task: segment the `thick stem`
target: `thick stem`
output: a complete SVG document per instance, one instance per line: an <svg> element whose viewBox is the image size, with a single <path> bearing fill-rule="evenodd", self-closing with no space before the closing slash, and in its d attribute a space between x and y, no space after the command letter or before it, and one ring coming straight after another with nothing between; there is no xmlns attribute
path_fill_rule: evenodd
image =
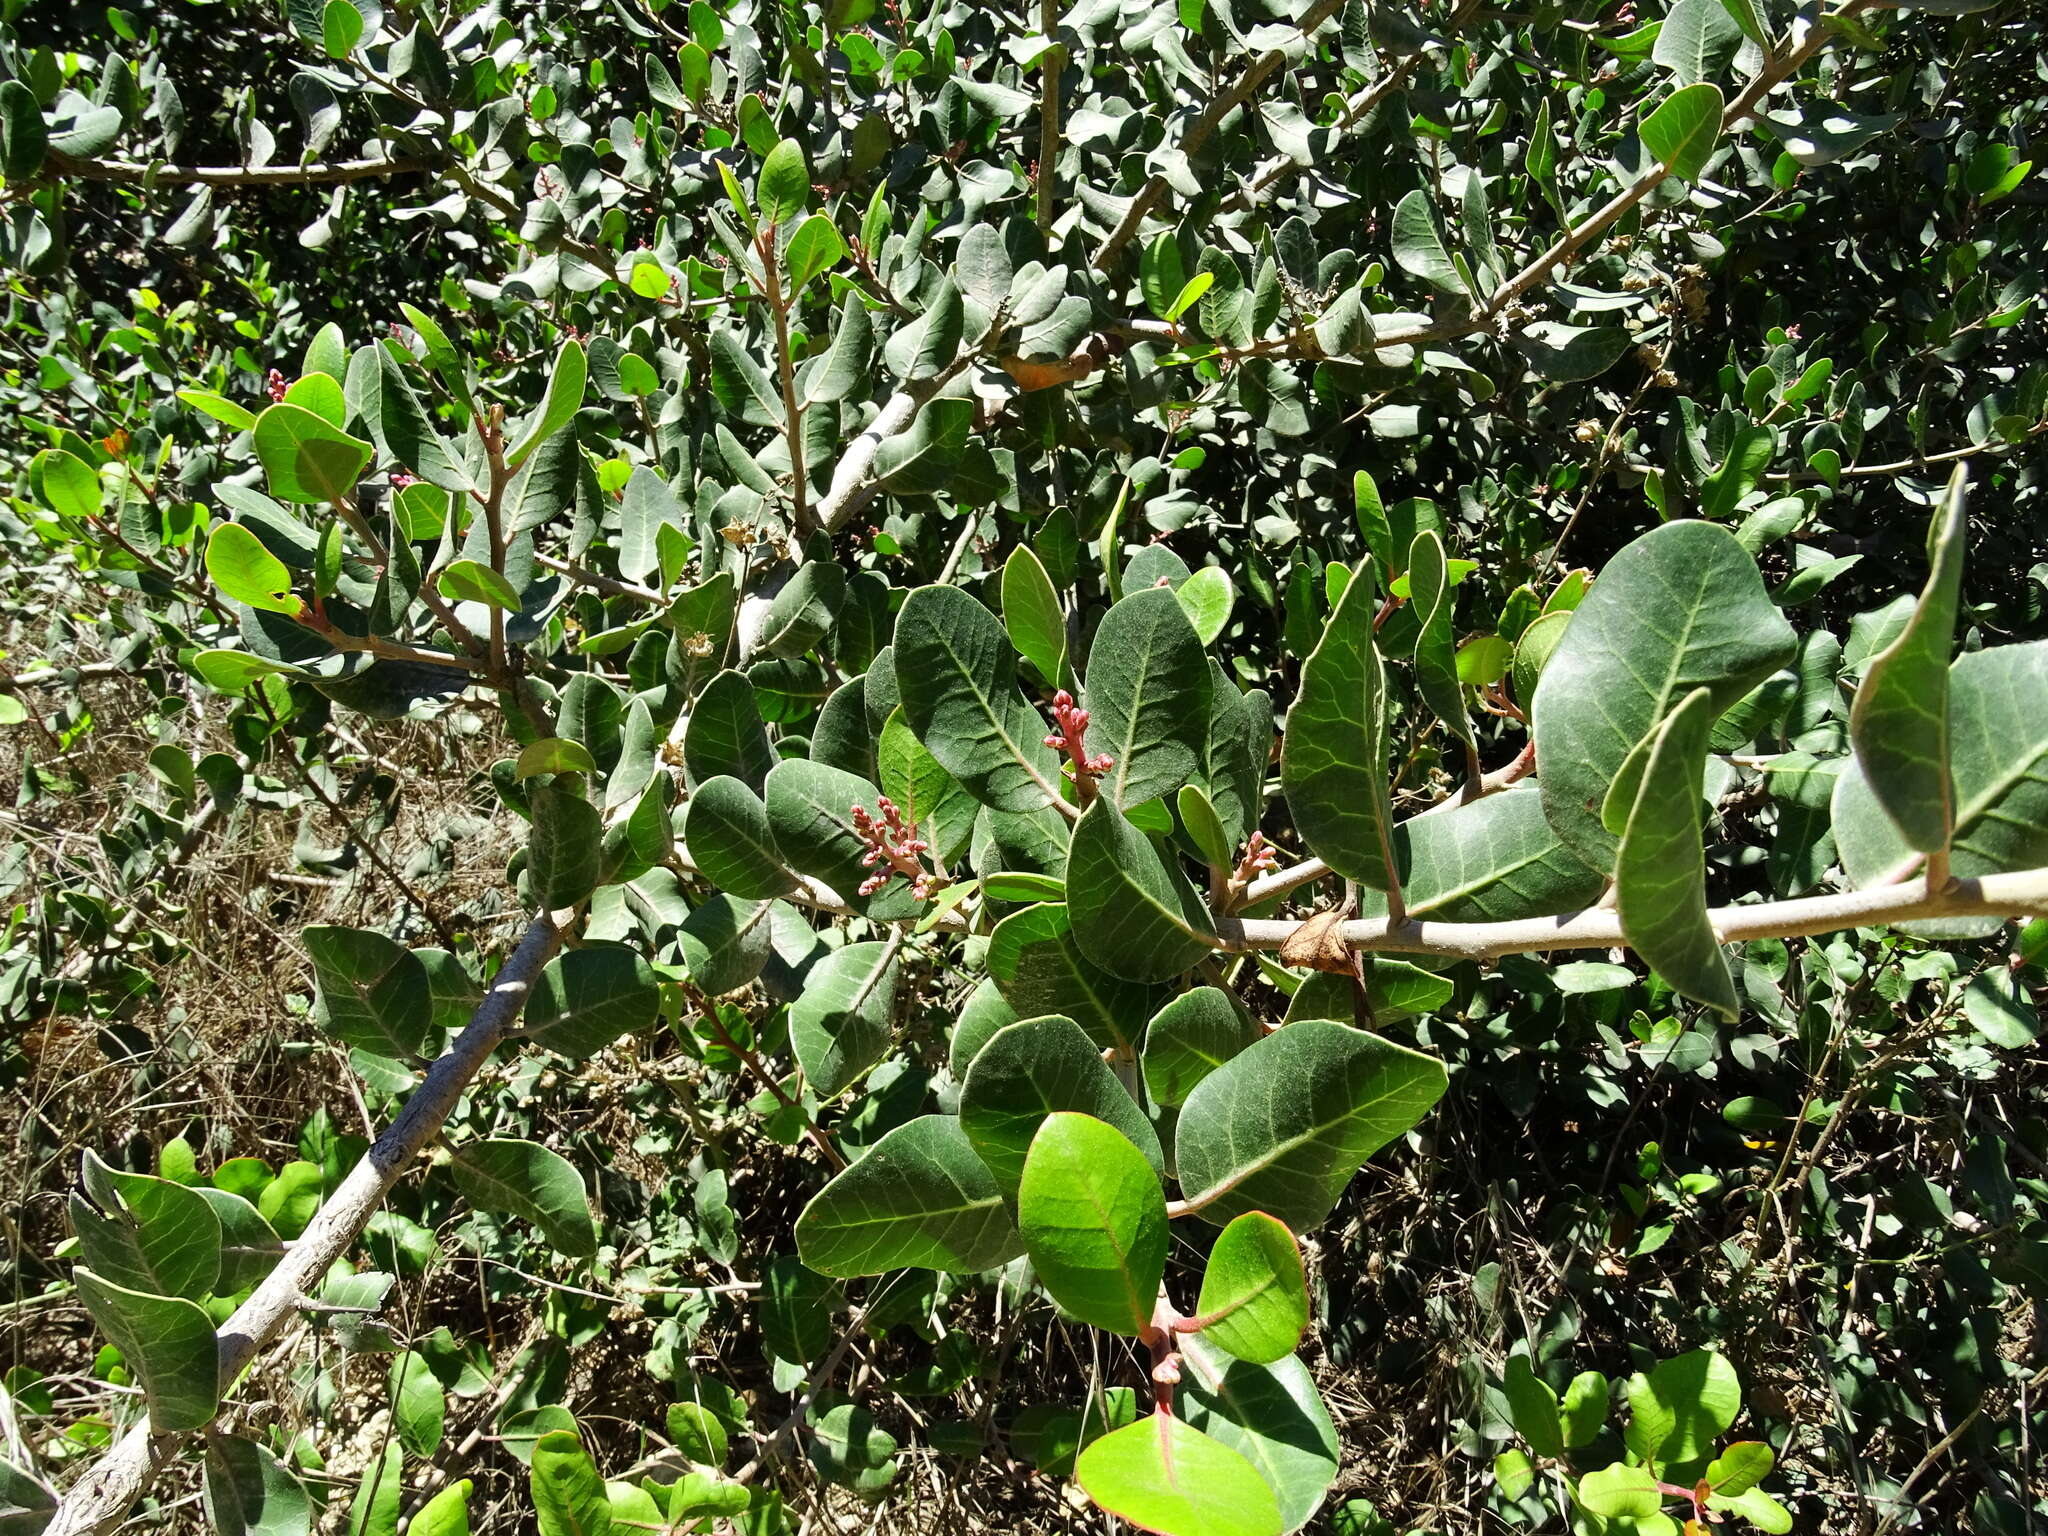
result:
<svg viewBox="0 0 2048 1536"><path fill-rule="evenodd" d="M775 246L775 231L764 230L757 243L766 279L768 303L774 326L778 375L785 416L785 433L792 474L792 526L799 540L809 534L816 526L809 507L803 435L803 411L796 394L794 361L789 337L788 310L796 295L784 296Z"/></svg>
<svg viewBox="0 0 2048 1536"><path fill-rule="evenodd" d="M1061 146L1061 106L1059 96L1060 82L1066 54L1055 40L1058 21L1058 0L1040 0L1040 30L1048 40L1048 47L1039 60L1041 79L1040 128L1036 181L1036 224L1042 235L1049 232L1056 217L1057 173L1056 168Z"/></svg>

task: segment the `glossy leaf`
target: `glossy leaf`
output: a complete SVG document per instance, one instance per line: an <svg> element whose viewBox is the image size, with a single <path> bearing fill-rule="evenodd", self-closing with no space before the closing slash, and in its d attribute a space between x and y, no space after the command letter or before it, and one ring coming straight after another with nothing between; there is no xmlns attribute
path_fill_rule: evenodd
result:
<svg viewBox="0 0 2048 1536"><path fill-rule="evenodd" d="M1309 1302L1300 1247L1285 1225L1262 1212L1250 1211L1235 1218L1219 1234L1208 1259L1195 1312L1204 1337L1238 1359L1269 1365L1295 1352L1309 1319Z"/></svg>
<svg viewBox="0 0 2048 1536"><path fill-rule="evenodd" d="M1066 622L1056 591L1042 563L1027 545L1018 545L1004 565L1001 584L1003 625L1019 655L1031 662L1047 685L1055 687L1065 686L1067 639Z"/></svg>
<svg viewBox="0 0 2048 1536"><path fill-rule="evenodd" d="M1085 1323L1127 1336L1138 1336L1149 1326L1164 1269L1170 1233L1159 1175L1136 1146L1114 1127L1081 1113L1057 1112L1045 1118L1030 1143L1017 1193L1017 1223L1037 1276L1061 1307Z"/></svg>
<svg viewBox="0 0 2048 1536"><path fill-rule="evenodd" d="M542 1435L534 1444L531 1463L530 1491L540 1536L611 1536L613 1521L605 1485L576 1432L559 1430Z"/></svg>
<svg viewBox="0 0 2048 1536"><path fill-rule="evenodd" d="M1181 1340L1182 1377L1175 1407L1188 1424L1248 1459L1275 1495L1285 1530L1301 1529L1314 1517L1338 1472L1341 1451L1338 1433L1310 1371L1296 1355L1263 1365L1229 1356L1198 1332Z"/></svg>
<svg viewBox="0 0 2048 1536"><path fill-rule="evenodd" d="M1719 138L1724 100L1717 86L1703 81L1681 87L1666 98L1642 120L1638 131L1645 148L1676 178L1690 183L1699 179Z"/></svg>
<svg viewBox="0 0 2048 1536"><path fill-rule="evenodd" d="M205 559L208 576L224 595L249 607L292 615L299 614L303 605L292 592L293 580L290 570L245 526L231 522L216 524L208 538Z"/></svg>
<svg viewBox="0 0 2048 1536"><path fill-rule="evenodd" d="M1091 1442L1078 1456L1074 1475L1088 1495L1104 1509L1161 1536L1279 1536L1284 1528L1274 1492L1245 1457L1178 1418L1155 1414Z"/></svg>
<svg viewBox="0 0 2048 1536"><path fill-rule="evenodd" d="M267 474L270 492L282 501L306 504L330 504L352 498L358 483L373 454L372 445L350 435L312 411L293 403L276 403L264 410L253 429L254 446Z"/></svg>
<svg viewBox="0 0 2048 1536"><path fill-rule="evenodd" d="M582 344L572 339L564 342L557 354L542 404L528 417L518 438L506 456L507 465L516 470L546 441L568 424L582 404L588 373L587 359Z"/></svg>

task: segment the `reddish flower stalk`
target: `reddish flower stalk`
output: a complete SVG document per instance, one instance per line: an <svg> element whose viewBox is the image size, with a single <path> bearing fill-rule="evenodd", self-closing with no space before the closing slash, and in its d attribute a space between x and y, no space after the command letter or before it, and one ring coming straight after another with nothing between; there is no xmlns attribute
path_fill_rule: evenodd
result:
<svg viewBox="0 0 2048 1536"><path fill-rule="evenodd" d="M865 896L880 890L898 873L910 881L914 898L925 901L945 882L944 876L927 868L921 857L931 849L928 841L918 836L915 822L907 822L888 796L878 796L879 819L860 804L851 809L851 819L856 832L869 847L862 860L862 866L878 870L859 886L859 894Z"/></svg>
<svg viewBox="0 0 2048 1536"><path fill-rule="evenodd" d="M1090 757L1087 751L1085 737L1090 719L1089 711L1077 707L1071 694L1062 689L1055 694L1053 702L1056 729L1044 738L1044 745L1068 756L1081 804L1091 803L1095 796L1095 780L1113 767L1113 759L1105 753Z"/></svg>

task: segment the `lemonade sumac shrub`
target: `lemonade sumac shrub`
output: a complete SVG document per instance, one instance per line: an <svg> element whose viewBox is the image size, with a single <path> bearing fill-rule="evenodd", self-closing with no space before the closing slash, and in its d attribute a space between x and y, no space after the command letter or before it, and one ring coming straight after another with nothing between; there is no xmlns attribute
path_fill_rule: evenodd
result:
<svg viewBox="0 0 2048 1536"><path fill-rule="evenodd" d="M1372 1250L1344 1205L1375 1158L1433 1199L1503 1174L1462 1130L1478 1104L1558 1122L1572 1189L1544 1243L1578 1243L1566 1292L1665 1254L1684 1299L1610 1326L1618 1379L1566 1367L1577 1301L1505 1325L1498 1257L1457 1278L1496 1322L1468 1340L1460 1453L1492 1466L1466 1516L1604 1532L1946 1518L1965 1505L1927 1478L1962 1438L1995 1463L2022 1370L1988 1317L2040 1294L2039 1136L2006 1155L1963 1098L2033 1040L2048 918L2048 671L2039 482L2048 400L2039 348L2041 27L2020 3L1805 8L1680 0L1665 10L1102 3L1028 11L891 4L415 8L225 5L212 54L186 17L10 18L0 49L13 483L4 535L36 580L12 593L1 707L28 809L87 793L63 768L95 728L78 647L150 692L144 795L107 811L101 866L0 864L16 897L0 990L18 1083L52 1071L58 1020L89 1021L147 1101L149 1031L189 950L161 919L205 840L294 810L293 881L378 895L290 928L306 966L294 1039L321 1042L375 1144L315 1115L277 1168L216 1121L138 1117L130 1143L71 1146L32 1115L24 1144L68 1198L69 1247L17 1259L97 1327L115 1407L70 1425L35 1368L8 1381L40 1426L3 1491L23 1529L110 1530L182 1467L219 1530L304 1533L344 1496L352 1531L801 1529L828 1487L892 1519L910 1456L969 1457L968 1481L1070 1477L1100 1509L1167 1536L1379 1528L1329 1400L1356 1325L1329 1250ZM1821 1167L1842 1123L1956 1103L1957 1192L1922 1182L1931 1242L1866 1302L1865 1256L1907 1223ZM1832 1444L1800 1448L1781 1397L1731 1441L1744 1385L1820 1305L1834 1334ZM1014 1392L989 1304L1111 1364L1075 1398ZM518 1352L418 1310L473 1255L477 1298L533 1317ZM259 1361L303 1324L321 1340L304 1424L269 1411ZM571 1362L634 1346L654 1401L569 1409ZM460 826L411 822L396 733L437 744ZM330 1478L323 1434L375 1354L376 1444ZM1849 1357L1895 1325L1913 1382L1888 1397ZM2027 1519L2021 1483L1988 1471L1967 1496L1985 1530ZM451 886L462 840L489 852L486 898ZM919 1341L896 1373L873 1364L893 1328Z"/></svg>

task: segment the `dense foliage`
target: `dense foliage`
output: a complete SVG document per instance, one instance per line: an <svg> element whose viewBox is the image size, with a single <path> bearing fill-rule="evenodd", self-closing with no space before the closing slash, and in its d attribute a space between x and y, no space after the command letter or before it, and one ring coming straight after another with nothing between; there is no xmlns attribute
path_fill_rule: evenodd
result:
<svg viewBox="0 0 2048 1536"><path fill-rule="evenodd" d="M2025 1530L2048 1510L2032 1447L2048 1429L2048 1123L2033 1053L2048 944L2048 374L2038 305L2048 233L2030 147L2048 91L2048 35L2025 0L1552 6L1103 0L1022 10L867 0L487 6L233 0L151 12L10 7L0 41L8 479L0 718L9 761L0 1065L15 1095L0 1528L298 1533L1103 1529L1103 1512L1169 1534Z"/></svg>

